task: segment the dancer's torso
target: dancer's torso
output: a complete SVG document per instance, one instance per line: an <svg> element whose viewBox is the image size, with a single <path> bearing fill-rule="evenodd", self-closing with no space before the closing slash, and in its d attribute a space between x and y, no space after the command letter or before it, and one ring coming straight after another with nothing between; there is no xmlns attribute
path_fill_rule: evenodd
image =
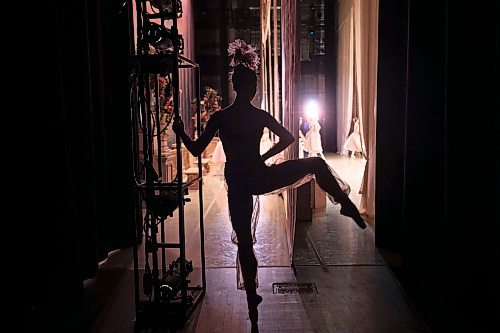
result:
<svg viewBox="0 0 500 333"><path fill-rule="evenodd" d="M264 128L264 118L266 112L253 107L249 107L244 109L237 109L234 105L216 113L218 122L219 134L224 150L226 156L225 173L226 177L241 177L246 175L253 174L265 166L260 154L260 143Z"/></svg>

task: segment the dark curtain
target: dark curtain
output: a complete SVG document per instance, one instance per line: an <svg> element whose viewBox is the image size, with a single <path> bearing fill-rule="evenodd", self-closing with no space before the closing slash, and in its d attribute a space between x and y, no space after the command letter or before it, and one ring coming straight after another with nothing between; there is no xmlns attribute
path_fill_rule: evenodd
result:
<svg viewBox="0 0 500 333"><path fill-rule="evenodd" d="M377 125L377 201L376 240L378 246L392 249L401 253L402 261L393 271L421 317L433 332L486 332L496 324L496 308L488 305L496 301L498 279L494 272L498 258L498 206L499 200L498 153L492 153L492 147L498 147L498 121L493 121L498 110L499 28L499 2L463 3L452 1L406 1L380 0L378 120Z"/></svg>
<svg viewBox="0 0 500 333"><path fill-rule="evenodd" d="M132 246L134 238L134 204L127 63L129 54L128 17L127 9L122 7L123 1L80 0L71 2L57 1L46 4L47 14L43 16L46 23L40 33L44 40L43 56L37 56L37 64L40 69L38 76L44 79L40 85L47 111L33 116L38 125L37 135L33 139L36 144L35 158L37 170L36 201L39 208L36 214L37 220L32 229L33 255L30 267L31 272L36 272L37 284L31 283L28 290L30 302L29 313L31 325L49 323L57 310L66 306L78 304L83 295L83 280L94 276L98 268L98 262L104 259L111 250Z"/></svg>

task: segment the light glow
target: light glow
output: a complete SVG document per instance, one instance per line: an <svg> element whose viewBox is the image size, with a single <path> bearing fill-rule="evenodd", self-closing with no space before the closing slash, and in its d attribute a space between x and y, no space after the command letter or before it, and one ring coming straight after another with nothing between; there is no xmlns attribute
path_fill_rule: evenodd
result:
<svg viewBox="0 0 500 333"><path fill-rule="evenodd" d="M319 107L318 103L314 100L309 100L311 101L308 101L305 107L306 118L309 120L318 120L319 118Z"/></svg>

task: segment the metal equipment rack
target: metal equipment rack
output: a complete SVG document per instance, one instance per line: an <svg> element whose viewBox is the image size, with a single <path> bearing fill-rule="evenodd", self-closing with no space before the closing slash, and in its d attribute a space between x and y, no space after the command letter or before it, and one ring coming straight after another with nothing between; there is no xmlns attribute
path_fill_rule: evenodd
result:
<svg viewBox="0 0 500 333"><path fill-rule="evenodd" d="M183 47L183 38L178 32L177 21L182 13L182 4L180 0L164 1L128 0L131 29L135 28L136 41L131 41L130 82L130 92L134 165L136 185L136 218L138 222L136 230L136 241L133 249L136 320L136 330L152 327L170 327L184 323L206 292L204 239L202 169L201 157L198 157L198 176L188 181L183 180L182 144L179 136L176 136L176 176L172 179L163 179L163 154L161 134L170 124L161 125L160 94L159 81L160 77L169 79L173 110L173 119L180 118L179 71L185 69L195 71L195 83L197 126L197 134L200 135L200 72L198 64L180 54ZM190 185L198 184L201 273L201 285L191 286L187 276L193 271L192 262L186 259L186 245L184 205L190 201L187 197ZM176 210L178 218L178 243L166 243L165 223L167 219L173 217ZM145 270L141 279L139 264L139 246L144 237ZM178 249L179 257L167 266L166 249ZM168 30L164 24L167 20L172 23ZM150 50L151 46L157 50L152 54ZM151 7L158 10L152 12ZM160 20L160 24L152 22ZM155 92L153 97L151 91Z"/></svg>

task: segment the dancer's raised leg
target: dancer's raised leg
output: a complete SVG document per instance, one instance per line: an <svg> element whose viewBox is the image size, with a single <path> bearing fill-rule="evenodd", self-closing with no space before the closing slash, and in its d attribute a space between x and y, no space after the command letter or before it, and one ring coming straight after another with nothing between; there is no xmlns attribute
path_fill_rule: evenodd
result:
<svg viewBox="0 0 500 333"><path fill-rule="evenodd" d="M340 203L342 207L340 213L352 218L360 228L365 229L366 224L360 215L358 209L352 202L339 184L340 179L336 178L326 163L326 161L319 157L310 157L308 158L286 161L282 163L268 167L259 173L259 179L251 179L247 182L248 187L253 194L262 194L271 192L275 190L289 186L293 184L308 174L314 174L319 186L333 197L334 201Z"/></svg>

